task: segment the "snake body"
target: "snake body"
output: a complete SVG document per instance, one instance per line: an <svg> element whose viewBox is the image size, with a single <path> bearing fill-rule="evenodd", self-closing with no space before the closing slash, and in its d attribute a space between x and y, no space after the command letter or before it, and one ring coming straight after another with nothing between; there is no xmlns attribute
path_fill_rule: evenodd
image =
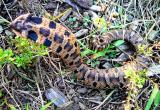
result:
<svg viewBox="0 0 160 110"><path fill-rule="evenodd" d="M125 77L125 72L130 68L134 70L135 71L142 69L141 65L135 61L130 61L126 62L124 66L108 69L96 69L92 68L85 64L80 56L80 48L78 45L75 35L73 34L63 26L62 25L50 20L46 18L44 18L33 16L29 14L25 14L18 17L12 22L11 27L13 31L16 35L31 39L31 40L40 44L44 44L46 46L55 54L59 55L62 60L70 67L70 69L77 72L77 79L84 84L90 87L95 88L110 88L120 86L121 84L125 85L127 80L123 77ZM106 45L114 40L119 39L123 39L128 41L132 43L136 50L138 45L143 43L143 39L131 31L125 30L121 30L115 31L117 30L110 32L109 32L102 36L100 40L96 42L97 48L102 47ZM138 61L143 63L143 60L139 60L138 56L136 58Z"/></svg>

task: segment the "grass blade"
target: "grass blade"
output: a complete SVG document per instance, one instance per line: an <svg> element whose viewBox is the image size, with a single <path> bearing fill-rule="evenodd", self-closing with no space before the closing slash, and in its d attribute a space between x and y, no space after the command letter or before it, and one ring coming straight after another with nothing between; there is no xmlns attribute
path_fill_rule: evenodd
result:
<svg viewBox="0 0 160 110"><path fill-rule="evenodd" d="M160 100L160 96L159 98L160 94L160 92L158 88L158 85L155 85L152 92L150 97L145 108L145 110L150 110L152 103L153 103L153 101L155 106L159 104Z"/></svg>

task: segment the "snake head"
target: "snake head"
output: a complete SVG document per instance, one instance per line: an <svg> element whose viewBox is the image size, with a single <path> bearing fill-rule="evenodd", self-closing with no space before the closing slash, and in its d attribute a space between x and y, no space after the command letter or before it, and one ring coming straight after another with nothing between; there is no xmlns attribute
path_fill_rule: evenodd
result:
<svg viewBox="0 0 160 110"><path fill-rule="evenodd" d="M39 26L42 22L43 21L41 17L37 17L32 15L33 14L24 14L22 15L21 15L14 20L11 24L11 28L14 33L19 36L26 37L30 37L32 36L33 38L33 33L35 36L35 32L34 32L37 28L38 30L38 24Z"/></svg>
<svg viewBox="0 0 160 110"><path fill-rule="evenodd" d="M16 18L11 24L11 28L14 33L18 36L19 36L23 37L28 38L34 41L37 41L38 37L38 36L40 33L39 31L41 27L43 19L40 17L34 16L31 14L25 14L23 15L22 15ZM44 33L44 29L41 29L43 35L44 34L46 33L46 30ZM48 36L48 33L47 34Z"/></svg>
<svg viewBox="0 0 160 110"><path fill-rule="evenodd" d="M13 32L18 36L27 37L28 31L32 29L32 27L31 23L27 22L27 19L32 15L28 14L23 14L25 15L22 15L18 17L13 21L12 20L11 26L10 26Z"/></svg>

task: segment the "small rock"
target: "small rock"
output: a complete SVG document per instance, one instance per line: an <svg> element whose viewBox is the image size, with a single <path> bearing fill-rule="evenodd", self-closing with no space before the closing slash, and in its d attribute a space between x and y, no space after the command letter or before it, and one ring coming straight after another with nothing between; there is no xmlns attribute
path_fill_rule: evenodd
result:
<svg viewBox="0 0 160 110"><path fill-rule="evenodd" d="M80 37L88 33L88 29L82 29L77 32L75 34L76 37Z"/></svg>
<svg viewBox="0 0 160 110"><path fill-rule="evenodd" d="M104 11L106 8L106 6L102 6L92 5L89 9L93 11L99 11L97 12Z"/></svg>
<svg viewBox="0 0 160 110"><path fill-rule="evenodd" d="M159 31L152 30L149 34L148 37L149 40L154 41L157 36L159 32Z"/></svg>
<svg viewBox="0 0 160 110"><path fill-rule="evenodd" d="M83 103L79 102L79 107L80 105L81 110L86 110L86 107Z"/></svg>
<svg viewBox="0 0 160 110"><path fill-rule="evenodd" d="M80 88L76 91L79 93L84 94L87 92L87 89L85 88Z"/></svg>
<svg viewBox="0 0 160 110"><path fill-rule="evenodd" d="M123 53L119 55L117 59L116 57L117 61L121 62L120 61L122 62L123 60L123 62L128 60L129 58L129 56L127 54Z"/></svg>
<svg viewBox="0 0 160 110"><path fill-rule="evenodd" d="M160 65L155 65L148 68L147 76L152 76L160 74Z"/></svg>
<svg viewBox="0 0 160 110"><path fill-rule="evenodd" d="M64 15L60 18L61 21L65 21L70 14L71 14L72 10L73 9L68 9Z"/></svg>
<svg viewBox="0 0 160 110"><path fill-rule="evenodd" d="M121 45L117 47L119 48L118 51L119 49L124 51L130 48L128 47L130 46L125 45Z"/></svg>
<svg viewBox="0 0 160 110"><path fill-rule="evenodd" d="M109 63L107 62L102 65L105 69L108 69L112 67L113 66Z"/></svg>
<svg viewBox="0 0 160 110"><path fill-rule="evenodd" d="M57 8L57 6L56 2L53 2L51 1L49 2L45 4L44 3L44 8L47 10L52 10Z"/></svg>
<svg viewBox="0 0 160 110"><path fill-rule="evenodd" d="M65 2L74 8L78 10L79 10L79 7L76 5L78 4L76 4L70 0L64 0Z"/></svg>
<svg viewBox="0 0 160 110"><path fill-rule="evenodd" d="M78 5L82 7L87 9L91 7L93 3L93 0L74 0Z"/></svg>
<svg viewBox="0 0 160 110"><path fill-rule="evenodd" d="M11 31L7 30L5 30L5 34L8 36L13 36L14 35Z"/></svg>
<svg viewBox="0 0 160 110"><path fill-rule="evenodd" d="M129 55L133 55L135 52L131 50L126 50L126 53Z"/></svg>
<svg viewBox="0 0 160 110"><path fill-rule="evenodd" d="M49 89L45 91L45 95L48 100L53 101L54 104L58 107L60 107L64 104L68 102L68 100L64 94L56 88L53 88Z"/></svg>
<svg viewBox="0 0 160 110"><path fill-rule="evenodd" d="M0 35L3 31L3 28L0 24Z"/></svg>

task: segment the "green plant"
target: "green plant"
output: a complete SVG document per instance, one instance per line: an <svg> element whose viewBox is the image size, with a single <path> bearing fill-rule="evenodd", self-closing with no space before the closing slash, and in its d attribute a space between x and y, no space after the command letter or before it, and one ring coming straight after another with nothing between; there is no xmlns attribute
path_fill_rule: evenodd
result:
<svg viewBox="0 0 160 110"><path fill-rule="evenodd" d="M0 49L0 66L1 66L6 63L10 63L14 60L13 56L14 54L12 50L11 49L3 50L1 47Z"/></svg>
<svg viewBox="0 0 160 110"><path fill-rule="evenodd" d="M125 71L126 77L124 77L129 79L129 90L127 98L127 103L125 105L125 110L127 110L131 108L132 103L136 104L135 105L134 109L135 108L137 110L139 110L139 106L138 106L136 98L138 94L139 90L140 89L142 88L146 80L146 70L142 70L138 72L136 72L131 68L129 68Z"/></svg>
<svg viewBox="0 0 160 110"><path fill-rule="evenodd" d="M129 78L129 80L132 84L132 85L136 87L137 85L138 88L142 88L145 82L146 78L145 76L146 76L145 72L146 74L146 70L142 70L138 72L135 72L132 68L128 68L125 72L126 76L126 78Z"/></svg>
<svg viewBox="0 0 160 110"><path fill-rule="evenodd" d="M11 104L7 104L7 105L10 109L11 110L17 110L15 106Z"/></svg>
<svg viewBox="0 0 160 110"><path fill-rule="evenodd" d="M0 99L3 95L2 90L0 90Z"/></svg>
<svg viewBox="0 0 160 110"><path fill-rule="evenodd" d="M25 65L31 63L33 58L37 56L43 56L48 54L47 48L45 46L41 45L39 46L38 44L31 42L28 40L24 38L20 37L16 37L14 41L13 42L17 48L16 51L17 55L13 58L15 59L13 63L17 65L18 67L23 66L21 67L25 67Z"/></svg>
<svg viewBox="0 0 160 110"><path fill-rule="evenodd" d="M94 17L93 21L94 25L98 28L99 31L103 33L106 32L107 32L107 26L108 28L106 20L102 17L97 17L99 16L95 17Z"/></svg>
<svg viewBox="0 0 160 110"><path fill-rule="evenodd" d="M29 110L29 103L26 103L25 106L25 110Z"/></svg>
<svg viewBox="0 0 160 110"><path fill-rule="evenodd" d="M4 99L0 100L1 104L0 102L0 107L3 106L1 107L6 106L10 109L8 110L17 110L15 106L12 104L8 103L6 98L2 98Z"/></svg>
<svg viewBox="0 0 160 110"><path fill-rule="evenodd" d="M144 54L146 56L151 56L153 54L152 51L152 47L148 47L145 45L138 45L138 53L140 54Z"/></svg>
<svg viewBox="0 0 160 110"><path fill-rule="evenodd" d="M97 58L102 57L111 58L115 58L117 54L116 50L114 49L116 48L125 43L124 42L123 40L118 40L114 42L109 44L108 46L101 51L93 50L90 49L85 45L81 42L79 40L79 43L81 47L83 50L81 53L81 56L84 57L88 55L91 55L92 59L88 59L86 62L86 63L91 65L91 67L96 67L96 65L98 65L100 63ZM107 53L107 57L106 55Z"/></svg>
<svg viewBox="0 0 160 110"><path fill-rule="evenodd" d="M108 53L111 58L115 58L116 52L114 49L114 48L118 47L123 44L124 44L124 41L122 40L118 40L114 42L109 45L107 45L109 46L105 48L101 51L94 54L93 56L94 60L96 58L103 57Z"/></svg>
<svg viewBox="0 0 160 110"><path fill-rule="evenodd" d="M9 24L11 23L6 19L1 16L0 17L0 24L6 24L4 23Z"/></svg>
<svg viewBox="0 0 160 110"><path fill-rule="evenodd" d="M16 49L13 53L13 50L9 49L3 50L4 49L0 48L0 66L4 65L6 63L14 64L18 67L24 67L28 64L32 62L33 58L38 57L36 56L40 56L47 55L48 53L47 48L44 46L43 45L39 46L38 44L30 42L30 41L24 38L18 37L17 37L11 42L15 45Z"/></svg>
<svg viewBox="0 0 160 110"><path fill-rule="evenodd" d="M5 104L3 97L4 95L1 89L0 92L0 107L4 105L4 102Z"/></svg>
<svg viewBox="0 0 160 110"><path fill-rule="evenodd" d="M52 105L53 103L54 102L58 99L53 99L53 100L44 105L39 109L42 110L46 110L49 106L50 108L51 103Z"/></svg>
<svg viewBox="0 0 160 110"><path fill-rule="evenodd" d="M90 22L91 24L91 20L89 19L91 19L89 15L85 15L83 18L83 25L87 27L89 24Z"/></svg>
<svg viewBox="0 0 160 110"><path fill-rule="evenodd" d="M72 28L77 28L79 24L78 23L77 21L76 23L77 19L76 17L69 17L68 20L69 23L67 25Z"/></svg>
<svg viewBox="0 0 160 110"><path fill-rule="evenodd" d="M150 107L151 109L151 105L155 105L154 106L152 110L156 110L158 106L159 104L160 106L160 91L157 84L156 83L152 91L150 98L148 100L147 104L145 108L145 110L151 110Z"/></svg>

